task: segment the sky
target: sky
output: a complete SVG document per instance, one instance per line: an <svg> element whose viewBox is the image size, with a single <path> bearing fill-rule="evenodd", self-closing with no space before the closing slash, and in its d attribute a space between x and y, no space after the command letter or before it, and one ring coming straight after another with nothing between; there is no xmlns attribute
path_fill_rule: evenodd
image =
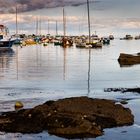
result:
<svg viewBox="0 0 140 140"><path fill-rule="evenodd" d="M16 25L16 15L15 17L16 6L17 4L18 14L18 33L36 33L36 20L40 21L39 24L39 29L38 34L45 34L49 33L51 34L55 34L56 22L57 20L58 32L59 34L63 34L62 11L63 5L65 9L66 21L66 33L69 35L77 35L88 34L87 15L87 11L86 0L0 0L0 24L3 24L9 27L10 33L14 34ZM140 7L139 9L140 4L140 0L89 0L90 6L90 10L91 30L92 34L96 33L102 35L116 34L117 35L134 34L138 35L140 31Z"/></svg>

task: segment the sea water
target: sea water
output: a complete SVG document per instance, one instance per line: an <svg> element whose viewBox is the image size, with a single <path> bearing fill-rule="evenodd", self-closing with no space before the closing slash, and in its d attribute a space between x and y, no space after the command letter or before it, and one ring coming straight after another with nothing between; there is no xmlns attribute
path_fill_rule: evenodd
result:
<svg viewBox="0 0 140 140"><path fill-rule="evenodd" d="M131 54L140 52L140 40L122 40L116 39L111 41L110 45L105 45L100 49L80 49L75 47L75 45L69 48L64 48L50 44L44 47L43 45L25 46L13 46L12 51L0 53L0 112L10 111L14 110L14 105L16 101L22 101L24 105L24 108L30 108L45 102L49 100L55 100L70 97L83 96L87 96L93 98L102 98L118 100L125 99L129 99L129 103L125 106L131 108L133 113L135 116L135 122L133 126L126 127L122 127L110 129L105 129L104 136L99 137L95 139L113 140L118 139L123 140L127 139L129 140L133 139L138 140L140 136L139 132L140 130L140 120L138 116L140 115L139 109L140 102L140 98L139 94L135 93L129 93L123 94L119 92L117 93L113 93L104 92L104 89L109 88L132 88L139 87L140 79L140 65L136 65L123 67L119 65L118 58L121 53L129 53ZM55 136L51 136L45 131L39 134L31 134L23 135L19 133L0 133L0 140L10 140L12 139L17 140L21 139L22 140L47 140L45 139L54 140L58 140L63 139Z"/></svg>

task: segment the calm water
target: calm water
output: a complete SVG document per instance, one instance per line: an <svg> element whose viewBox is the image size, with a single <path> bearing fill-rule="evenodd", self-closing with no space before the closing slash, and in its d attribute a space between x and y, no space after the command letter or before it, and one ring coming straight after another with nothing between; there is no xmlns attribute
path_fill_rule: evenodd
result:
<svg viewBox="0 0 140 140"><path fill-rule="evenodd" d="M119 93L104 93L104 88L116 87L135 87L139 86L140 80L140 65L136 65L129 67L120 67L120 66L117 60L119 56L120 52L129 53L135 53L140 52L140 40L133 40L129 41L114 39L109 46L105 46L101 49L91 49L91 55L90 68L89 65L89 49L80 49L73 47L65 49L57 46L50 45L46 47L40 45L24 47L20 48L20 47L13 46L13 51L5 53L0 53L0 112L14 110L14 104L17 99L23 102L26 108L32 107L39 104L51 99L55 99L54 100L67 97L78 96L87 96L95 98L101 98L114 99L118 100L124 98L130 98L128 105L132 110L135 115L135 124L130 127L126 127L111 129L107 129L104 136L96 138L99 139L114 140L115 138L118 139L118 135L123 137L119 139L127 139L131 140L131 136L135 134L135 139L139 139L140 123L138 107L139 107L140 96L136 94L129 93L126 95ZM46 131L40 134L32 135L10 134L11 133L5 134L1 132L0 135L0 140L10 140L12 139L17 140L21 139L38 140L54 139L56 140L63 139L53 136L49 136ZM124 134L123 131L127 131Z"/></svg>

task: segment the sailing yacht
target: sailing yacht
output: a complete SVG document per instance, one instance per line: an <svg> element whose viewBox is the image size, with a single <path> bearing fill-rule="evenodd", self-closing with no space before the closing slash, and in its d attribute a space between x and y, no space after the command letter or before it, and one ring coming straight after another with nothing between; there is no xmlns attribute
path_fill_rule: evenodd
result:
<svg viewBox="0 0 140 140"><path fill-rule="evenodd" d="M63 6L63 30L64 32L62 40L62 47L66 48L67 47L71 47L73 44L73 40L72 42L71 38L66 37L66 21L65 10Z"/></svg>
<svg viewBox="0 0 140 140"><path fill-rule="evenodd" d="M81 39L80 41L76 43L76 47L81 48L95 48L102 47L102 43L101 40L97 40L91 37L90 24L90 15L89 4L89 0L87 0L87 6L88 20L88 28L89 36L87 37L84 38L86 39Z"/></svg>

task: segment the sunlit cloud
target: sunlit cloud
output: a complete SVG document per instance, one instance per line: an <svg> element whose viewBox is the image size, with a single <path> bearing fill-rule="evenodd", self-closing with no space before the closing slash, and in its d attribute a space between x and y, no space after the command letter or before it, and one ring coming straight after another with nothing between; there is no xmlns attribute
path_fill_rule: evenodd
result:
<svg viewBox="0 0 140 140"><path fill-rule="evenodd" d="M42 34L43 33L45 33L48 27L48 22L49 20L50 28L50 32L56 33L55 32L55 25L57 20L58 27L58 31L59 29L61 33L63 29L63 20L62 16L51 16L53 17L47 16L37 16L30 14L27 15L25 14L18 15L18 28L19 30L23 30L29 33L35 33L36 23L37 21L41 23ZM91 32L104 30L125 29L140 29L140 18L129 18L125 19L121 18L114 18L116 19L110 18L91 18ZM71 16L66 17L67 24L66 22L67 31L72 33L77 32L78 35L79 31L79 30L84 33L88 33L88 27L87 20L83 19L83 17L72 16ZM15 29L16 19L15 14L2 14L1 17L0 21L1 23L6 25L11 29L13 33Z"/></svg>

